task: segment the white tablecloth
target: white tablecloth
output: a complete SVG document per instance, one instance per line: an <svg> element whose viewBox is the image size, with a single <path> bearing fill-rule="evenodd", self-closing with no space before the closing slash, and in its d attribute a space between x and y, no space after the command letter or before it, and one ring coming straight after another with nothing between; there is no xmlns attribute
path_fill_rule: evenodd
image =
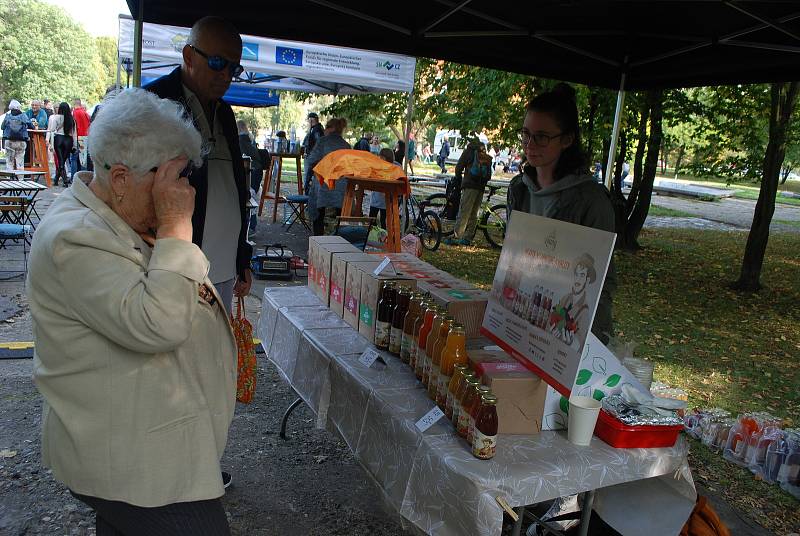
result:
<svg viewBox="0 0 800 536"><path fill-rule="evenodd" d="M405 527L436 535L500 535L503 512L494 499L501 495L514 507L590 490L598 490L594 509L622 534L656 536L677 534L694 506L695 492L686 458L688 445L682 436L672 449L614 449L595 437L589 447L577 447L567 441L565 432L545 432L531 436L499 436L497 454L491 461L476 460L445 418L421 434L413 424L434 406L407 365L387 353L369 369L357 361L361 353L372 345L322 304L306 287L266 289L257 333L271 361L317 416L317 426L339 434L382 491L385 501L399 513Z"/></svg>

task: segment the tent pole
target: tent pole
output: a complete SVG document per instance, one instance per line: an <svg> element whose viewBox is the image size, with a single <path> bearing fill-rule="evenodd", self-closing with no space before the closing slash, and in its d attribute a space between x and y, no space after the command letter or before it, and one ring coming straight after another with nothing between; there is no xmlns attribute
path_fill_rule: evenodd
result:
<svg viewBox="0 0 800 536"><path fill-rule="evenodd" d="M133 86L137 87L141 86L142 47L144 0L140 0L138 3L138 10L134 24L134 45Z"/></svg>
<svg viewBox="0 0 800 536"><path fill-rule="evenodd" d="M621 119L621 114L624 107L625 95L625 88L626 74L624 71L621 75L620 87L618 94L614 119L611 142L609 151L608 160L604 174L604 181L608 189L611 190L612 186L616 148L619 136L619 132Z"/></svg>
<svg viewBox="0 0 800 536"><path fill-rule="evenodd" d="M122 62L120 54L118 53L117 63L116 80L115 89L119 90L121 87L121 70Z"/></svg>
<svg viewBox="0 0 800 536"><path fill-rule="evenodd" d="M404 136L405 150L403 170L406 175L409 163L408 152L412 116L413 112L414 94L414 87L413 85L408 95L407 112L405 120ZM414 79L416 78L416 62L415 60Z"/></svg>

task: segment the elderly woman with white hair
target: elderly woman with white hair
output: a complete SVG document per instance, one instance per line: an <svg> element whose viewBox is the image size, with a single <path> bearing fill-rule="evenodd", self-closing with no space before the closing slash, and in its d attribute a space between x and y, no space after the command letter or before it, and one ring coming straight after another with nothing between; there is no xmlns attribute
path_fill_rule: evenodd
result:
<svg viewBox="0 0 800 536"><path fill-rule="evenodd" d="M207 277L209 263L201 250L192 242L192 216L195 192L186 179L192 165L201 163L201 138L179 104L138 89L129 89L107 100L92 126L88 140L96 171L83 173L50 207L34 235L27 286L35 336L34 379L45 400L42 419L42 461L71 492L97 512L97 535L228 535L230 530L219 497L224 493L219 464L235 406L236 352L234 336L216 290Z"/></svg>

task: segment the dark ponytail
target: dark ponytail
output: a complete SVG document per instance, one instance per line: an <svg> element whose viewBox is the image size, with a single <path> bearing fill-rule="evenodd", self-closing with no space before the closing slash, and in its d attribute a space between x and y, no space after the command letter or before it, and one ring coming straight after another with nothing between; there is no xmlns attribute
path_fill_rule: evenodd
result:
<svg viewBox="0 0 800 536"><path fill-rule="evenodd" d="M554 118L563 134L573 134L573 143L563 151L556 166L554 174L556 181L568 175L585 173L588 160L583 150L578 119L575 89L568 84L561 82L549 91L535 97L527 104L526 113L534 111L548 113ZM531 172L535 175L535 169Z"/></svg>

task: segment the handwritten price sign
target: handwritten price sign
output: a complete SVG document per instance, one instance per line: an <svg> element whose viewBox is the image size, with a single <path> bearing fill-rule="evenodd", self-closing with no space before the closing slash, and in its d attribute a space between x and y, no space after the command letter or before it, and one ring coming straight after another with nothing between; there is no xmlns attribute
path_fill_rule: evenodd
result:
<svg viewBox="0 0 800 536"><path fill-rule="evenodd" d="M440 419L445 415L438 406L436 406L432 409L414 424L420 432L424 432L436 423Z"/></svg>
<svg viewBox="0 0 800 536"><path fill-rule="evenodd" d="M378 350L374 348L369 348L363 352L358 361L363 365L368 368L372 366L375 361L381 356Z"/></svg>

